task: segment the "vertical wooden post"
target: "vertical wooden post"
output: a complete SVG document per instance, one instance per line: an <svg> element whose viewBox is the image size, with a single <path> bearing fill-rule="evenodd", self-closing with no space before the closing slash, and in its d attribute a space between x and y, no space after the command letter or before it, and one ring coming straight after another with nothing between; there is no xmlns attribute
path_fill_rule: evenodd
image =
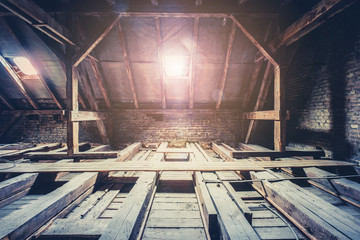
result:
<svg viewBox="0 0 360 240"><path fill-rule="evenodd" d="M75 122L71 121L70 116L71 111L78 111L79 108L78 103L78 79L74 75L73 56L74 50L71 45L66 45L66 85L67 109L67 147L68 147L67 151L69 156L70 156L79 151L79 122Z"/></svg>
<svg viewBox="0 0 360 240"><path fill-rule="evenodd" d="M280 120L276 121L274 121L274 149L277 151L285 151L286 141L286 116L285 95L284 72L279 65L278 66L274 66L274 110L276 110L280 111Z"/></svg>

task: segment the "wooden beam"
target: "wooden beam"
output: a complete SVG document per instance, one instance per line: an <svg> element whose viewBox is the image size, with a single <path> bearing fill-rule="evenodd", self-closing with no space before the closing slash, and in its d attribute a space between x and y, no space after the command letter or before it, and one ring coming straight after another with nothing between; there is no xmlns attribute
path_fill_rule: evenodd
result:
<svg viewBox="0 0 360 240"><path fill-rule="evenodd" d="M24 239L62 210L69 204L80 196L95 184L97 173L83 173L74 178L57 189L47 194L35 201L29 206L13 212L2 218L2 226L0 230L0 239Z"/></svg>
<svg viewBox="0 0 360 240"><path fill-rule="evenodd" d="M32 174L22 174L4 181L0 182L0 208L14 201L15 201L25 195L30 189L30 188L34 183L38 175L38 174L34 173Z"/></svg>
<svg viewBox="0 0 360 240"><path fill-rule="evenodd" d="M360 184L357 182L344 178L340 178L336 179L314 179L310 180L321 184L325 186L330 189L332 189L339 194L344 196L349 197L359 202L360 202ZM339 175L337 175L324 170L317 168L314 167L310 168L304 168L304 171L308 177L313 178L329 177L333 176L335 177Z"/></svg>
<svg viewBox="0 0 360 240"><path fill-rule="evenodd" d="M32 1L26 0L1 0L0 5L2 6L26 22L40 31L41 31L55 40L62 43L68 43L74 46L74 44L71 40L72 37L70 33L65 27L60 24L49 14L42 9Z"/></svg>
<svg viewBox="0 0 360 240"><path fill-rule="evenodd" d="M14 26L10 27L10 22L7 20L2 20L1 22L5 25L10 34L13 38L19 47L24 56L29 60L38 73L37 75L40 80L51 97L59 109L63 109L62 104L61 106L60 100L55 92L55 90L50 86L50 82L46 79L44 77L45 68L43 67L41 63L33 58L31 52L30 46L22 32L17 26Z"/></svg>
<svg viewBox="0 0 360 240"><path fill-rule="evenodd" d="M117 27L120 41L121 47L123 51L123 57L127 74L128 76L130 86L133 98L134 104L136 109L139 108L139 105L137 96L135 88L134 81L131 69L130 62L128 58L128 54L126 48L126 43L123 31L121 25L121 20L117 23Z"/></svg>
<svg viewBox="0 0 360 240"><path fill-rule="evenodd" d="M333 16L337 13L343 10L355 2L357 1L352 0L335 0L331 1L325 0L321 0L323 1L318 2L315 6L283 31L279 36L273 39L270 43L270 47L274 50L285 44L289 45L302 37L316 28L320 25L326 21L320 21L326 16L330 14L328 13L335 12L335 13L330 15L329 17Z"/></svg>
<svg viewBox="0 0 360 240"><path fill-rule="evenodd" d="M70 156L79 151L78 144L79 146L79 122L75 122L71 121L69 117L71 111L79 111L78 104L78 79L74 76L74 72L75 68L72 63L73 53L72 46L68 45L66 47L66 57L67 57L65 65L66 65L66 85L67 107L67 117L68 115L67 124L67 137L68 155Z"/></svg>
<svg viewBox="0 0 360 240"><path fill-rule="evenodd" d="M287 180L288 181L272 182L265 181L259 182L253 182L254 188L267 198L267 200L298 227L311 239L356 239L360 234L359 226L360 224L360 220L348 213L325 201L325 200ZM281 179L278 175L271 171L267 172L250 172L251 176L254 180L271 178L273 177Z"/></svg>
<svg viewBox="0 0 360 240"><path fill-rule="evenodd" d="M199 19L197 16L195 19L194 17L193 36L192 47L192 51L190 63L191 63L190 67L189 82L189 108L192 109L193 109L194 102L195 82L196 69L197 55L197 46L199 31Z"/></svg>
<svg viewBox="0 0 360 240"><path fill-rule="evenodd" d="M286 120L285 91L285 82L284 78L285 76L284 71L279 68L281 67L274 67L274 110L279 111L280 113L280 120L275 121L274 124L274 149L277 151L285 151L286 141Z"/></svg>
<svg viewBox="0 0 360 240"><path fill-rule="evenodd" d="M24 157L28 159L35 160L58 160L70 158L83 159L99 159L116 158L120 156L118 152L117 151L107 152L81 152L75 153L70 156L66 153L62 152L56 152L53 151L49 152L44 152L28 153L24 154Z"/></svg>
<svg viewBox="0 0 360 240"><path fill-rule="evenodd" d="M272 66L270 62L267 62L267 64L263 77L261 85L257 99L254 109L254 111L258 111L258 110L262 109L266 101L266 99L270 86L272 79L273 78L269 76L270 70ZM248 143L249 140L251 135L252 130L255 124L254 120L251 120L248 127L245 139L245 143Z"/></svg>
<svg viewBox="0 0 360 240"><path fill-rule="evenodd" d="M147 172L141 174L139 178L136 182L134 187L133 187L124 201L121 207L108 225L104 232L100 238L100 240L121 239L135 239L142 222L145 212L151 196L155 188L156 183L158 179L158 174L154 172ZM163 154L156 153L150 162L160 162L163 158Z"/></svg>
<svg viewBox="0 0 360 240"><path fill-rule="evenodd" d="M227 53L226 51L226 56L223 73L222 78L220 84L219 93L216 105L217 110L219 108L220 108L221 103L225 86L228 70L231 56L232 50L233 45L236 32L236 26L234 20L233 22L228 42Z"/></svg>
<svg viewBox="0 0 360 240"><path fill-rule="evenodd" d="M5 114L12 114L29 115L65 115L65 111L63 110L2 110L1 112Z"/></svg>
<svg viewBox="0 0 360 240"><path fill-rule="evenodd" d="M166 79L164 65L164 61L162 45L162 40L160 28L160 21L159 17L155 17L156 37L157 42L158 60L159 68L161 76L161 104L163 109L166 109Z"/></svg>
<svg viewBox="0 0 360 240"><path fill-rule="evenodd" d="M257 80L259 77L260 71L263 64L263 63L264 62L260 61L256 63L250 80L249 85L246 92L243 102L242 107L244 109L249 109L249 105L252 94L254 91L257 81Z"/></svg>
<svg viewBox="0 0 360 240"><path fill-rule="evenodd" d="M23 173L52 172L99 172L122 171L262 171L266 169L277 168L306 167L331 167L355 166L355 164L350 162L327 160L305 160L301 161L287 160L271 161L257 162L244 159L243 160L234 162L211 162L206 164L193 162L170 162L152 163L147 161L143 162L105 162L94 162L48 163L19 163L14 166L10 163L0 163L0 173Z"/></svg>
<svg viewBox="0 0 360 240"><path fill-rule="evenodd" d="M62 143L50 143L52 144L48 144L34 147L25 149L10 153L0 155L0 158L4 158L10 160L12 160L22 158L25 153L43 151L48 151L63 147Z"/></svg>
<svg viewBox="0 0 360 240"><path fill-rule="evenodd" d="M98 105L96 101L95 94L90 81L89 77L85 68L80 65L77 70L77 73L79 77L80 82L81 81L85 91L85 93L90 105L90 108L94 111L99 111L99 109ZM103 119L98 119L100 120L96 121L97 127L102 140L102 143L107 144L109 143L109 140L106 129Z"/></svg>
<svg viewBox="0 0 360 240"><path fill-rule="evenodd" d="M325 154L323 150L291 150L283 152L273 151L270 150L266 151L231 151L229 155L233 158L239 158L260 157L281 158L285 158L295 156L311 156L315 158L319 158L323 156L325 156Z"/></svg>
<svg viewBox="0 0 360 240"><path fill-rule="evenodd" d="M9 109L14 110L14 108L10 102L10 100L6 97L5 96L1 91L0 93L0 99Z"/></svg>
<svg viewBox="0 0 360 240"><path fill-rule="evenodd" d="M247 112L243 113L242 116L243 119L264 120L275 120L279 121L281 118L281 113L280 111L272 110L266 110L268 111L263 111ZM285 121L289 119L289 113L287 110L287 113L285 117Z"/></svg>
<svg viewBox="0 0 360 240"><path fill-rule="evenodd" d="M274 55L266 46L255 39L246 29L232 14L230 17L233 21L240 29L246 36L254 45L274 66L274 67L278 67L279 65Z"/></svg>
<svg viewBox="0 0 360 240"><path fill-rule="evenodd" d="M108 89L105 82L103 77L101 76L97 63L92 59L89 60L93 71L94 71L95 77L98 83L101 92L104 97L106 104L109 109L111 109L112 105L110 99L108 91Z"/></svg>
<svg viewBox="0 0 360 240"><path fill-rule="evenodd" d="M105 117L102 113L98 112L86 111L70 111L70 121L76 122L85 121L95 121L104 119Z"/></svg>
<svg viewBox="0 0 360 240"><path fill-rule="evenodd" d="M91 37L87 44L76 53L73 59L73 66L76 67L80 64L85 57L96 47L111 30L115 25L117 23L121 16L121 14L117 15L118 16L113 17L104 23L100 30L96 32L93 37Z"/></svg>
<svg viewBox="0 0 360 240"><path fill-rule="evenodd" d="M231 151L230 151L222 146L218 145L217 144L213 142L211 145L212 146L212 150L219 155L219 156L227 161L232 162L236 161L235 160L231 155Z"/></svg>
<svg viewBox="0 0 360 240"><path fill-rule="evenodd" d="M11 66L7 61L1 54L0 56L0 61L1 63L5 68L10 76L10 78L20 91L25 97L32 106L34 109L38 109L38 105L37 105L36 101L31 95L25 88L21 80L14 70L13 70Z"/></svg>

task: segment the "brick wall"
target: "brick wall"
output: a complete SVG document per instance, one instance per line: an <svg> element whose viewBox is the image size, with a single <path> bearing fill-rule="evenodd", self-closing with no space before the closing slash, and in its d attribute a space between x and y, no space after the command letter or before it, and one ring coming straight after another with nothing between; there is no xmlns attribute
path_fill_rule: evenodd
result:
<svg viewBox="0 0 360 240"><path fill-rule="evenodd" d="M207 144L213 141L220 141L228 143L239 141L240 137L241 123L240 114L231 112L223 113L201 113L191 114L187 113L165 114L156 114L130 112L126 113L114 113L112 117L114 126L114 145L121 145L137 141L148 142L168 141L172 146L182 146L187 141L196 141ZM66 142L66 123L53 117L32 115L30 116L23 116L18 119L5 134L1 137L0 142L4 143L19 142L31 142L35 143L46 142ZM80 122L80 141L87 141L97 143L101 141L95 122ZM8 116L2 116L0 123L0 129L8 120Z"/></svg>
<svg viewBox="0 0 360 240"><path fill-rule="evenodd" d="M360 28L353 24L360 22L360 3L356 4L328 21L327 23L300 40L297 52L287 74L287 105L291 112L291 119L288 126L288 141L290 145L302 146L307 145L324 147L331 156L337 159L360 161L360 125Z"/></svg>

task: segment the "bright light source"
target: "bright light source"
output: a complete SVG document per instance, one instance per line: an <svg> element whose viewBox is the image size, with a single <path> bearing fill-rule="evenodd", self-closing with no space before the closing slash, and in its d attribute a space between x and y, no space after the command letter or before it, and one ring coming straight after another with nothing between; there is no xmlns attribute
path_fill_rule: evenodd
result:
<svg viewBox="0 0 360 240"><path fill-rule="evenodd" d="M12 59L15 63L24 74L29 75L35 75L39 74L37 72L28 59L24 57L16 57Z"/></svg>
<svg viewBox="0 0 360 240"><path fill-rule="evenodd" d="M165 56L164 58L165 72L168 77L184 77L187 75L186 72L186 61L185 57L181 56Z"/></svg>

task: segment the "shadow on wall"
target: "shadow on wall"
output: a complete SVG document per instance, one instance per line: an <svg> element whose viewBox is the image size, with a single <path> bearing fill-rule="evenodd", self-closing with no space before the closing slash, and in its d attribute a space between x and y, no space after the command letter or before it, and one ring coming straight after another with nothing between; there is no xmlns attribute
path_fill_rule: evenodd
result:
<svg viewBox="0 0 360 240"><path fill-rule="evenodd" d="M352 8L347 10L332 19L325 25L301 40L299 50L296 55L293 63L289 70L287 77L288 86L287 97L288 108L291 112L291 119L288 123L288 139L290 143L320 146L332 152L332 157L341 160L348 160L358 154L354 147L358 150L360 141L358 132L354 135L350 126L354 119L350 115L359 110L357 104L359 97L353 90L355 101L349 99L349 94L357 82L356 75L348 73L360 71L359 59L360 51L360 28L354 27L352 23L360 21L358 13L360 4L355 4ZM357 115L355 122L359 120Z"/></svg>

